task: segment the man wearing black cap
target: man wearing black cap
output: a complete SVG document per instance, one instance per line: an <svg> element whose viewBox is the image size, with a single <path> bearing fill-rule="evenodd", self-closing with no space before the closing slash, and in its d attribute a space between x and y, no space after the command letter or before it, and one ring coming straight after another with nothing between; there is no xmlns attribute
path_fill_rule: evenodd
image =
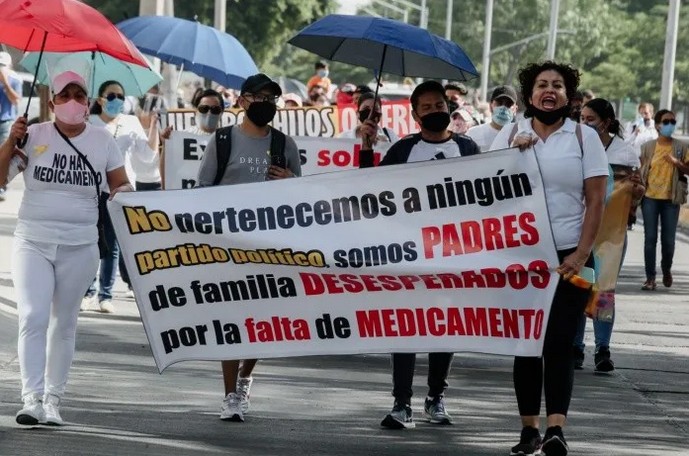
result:
<svg viewBox="0 0 689 456"><path fill-rule="evenodd" d="M209 139L200 167L198 177L199 186L227 185L256 182L300 176L301 170L298 149L294 140L268 125L273 119L276 113L276 103L282 93L280 86L264 74L259 73L248 78L242 86L238 103L245 112L241 125L219 128ZM221 420L240 422L244 421L243 414L248 411L250 390L253 379L251 375L257 360L243 360L240 367L240 361L222 361L222 366L225 394L220 415Z"/></svg>
<svg viewBox="0 0 689 456"><path fill-rule="evenodd" d="M460 107L467 103L465 102L464 97L469 93L465 85L461 83L455 83L451 82L444 86L445 94L446 98L450 101L455 103L459 107Z"/></svg>
<svg viewBox="0 0 689 456"><path fill-rule="evenodd" d="M420 132L409 135L398 141L389 149L379 166L448 158L478 154L480 149L471 139L463 135L454 134L447 130L450 120L444 86L436 81L425 81L417 86L410 97L413 119L420 124ZM416 353L392 353L394 403L392 411L382 419L381 426L393 429L402 429L415 427L412 415L411 402ZM428 393L424 402L424 417L429 423L442 425L451 424L452 419L445 409L444 394L448 386L447 379L454 353L429 353L428 380ZM360 153L360 167L373 167L374 157L371 147L372 141L378 134L378 125L368 118L361 126L362 149Z"/></svg>
<svg viewBox="0 0 689 456"><path fill-rule="evenodd" d="M482 152L489 150L490 146L497 135L504 126L513 122L517 108L517 98L516 91L511 86L503 85L495 88L492 93L490 102L491 118L490 122L472 127L467 131L466 135L472 138L479 146Z"/></svg>

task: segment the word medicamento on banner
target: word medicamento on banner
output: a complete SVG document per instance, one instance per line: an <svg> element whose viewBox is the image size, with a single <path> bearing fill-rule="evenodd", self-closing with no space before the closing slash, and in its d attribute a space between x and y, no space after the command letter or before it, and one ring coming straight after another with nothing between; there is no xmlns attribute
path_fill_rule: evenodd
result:
<svg viewBox="0 0 689 456"><path fill-rule="evenodd" d="M324 138L294 137L295 141L299 150L302 170L302 175L307 175L358 168L361 147L360 140L352 139ZM183 132L174 131L165 144L165 166L164 170L166 190L192 188L196 186L199 167L209 136L201 136ZM379 163L391 145L383 142L377 144L374 154L374 162ZM247 162L246 166L253 166Z"/></svg>
<svg viewBox="0 0 689 456"><path fill-rule="evenodd" d="M233 359L326 354L389 352L466 351L531 356L539 354L552 298L558 279L553 270L557 263L540 177L534 154L505 151L482 156L327 174L264 183L196 189L185 192L159 192L123 194L110 203L111 214L135 290L140 312L159 369L175 362L192 359Z"/></svg>

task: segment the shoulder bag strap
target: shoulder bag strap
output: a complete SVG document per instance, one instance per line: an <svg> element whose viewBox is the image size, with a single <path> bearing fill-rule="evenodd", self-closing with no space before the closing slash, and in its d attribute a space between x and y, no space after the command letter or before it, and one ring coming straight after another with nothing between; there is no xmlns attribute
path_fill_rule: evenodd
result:
<svg viewBox="0 0 689 456"><path fill-rule="evenodd" d="M85 155L77 149L67 136L61 131L55 123L53 123L55 128L58 133L62 138L78 155L82 160L92 174L94 179L97 195L97 201L99 201L100 195L100 187L98 181L98 175L94 169Z"/></svg>

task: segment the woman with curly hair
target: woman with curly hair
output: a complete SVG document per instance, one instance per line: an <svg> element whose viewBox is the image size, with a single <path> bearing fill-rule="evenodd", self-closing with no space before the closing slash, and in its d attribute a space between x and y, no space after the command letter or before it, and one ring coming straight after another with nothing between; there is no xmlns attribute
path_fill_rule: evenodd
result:
<svg viewBox="0 0 689 456"><path fill-rule="evenodd" d="M576 92L579 81L579 71L570 66L550 61L536 64L531 64L520 70L519 77L523 101L526 108L525 118L513 127L502 129L491 146L491 150L514 146L523 150L532 148L540 165L549 216L560 264L556 271L561 275L551 307L541 357L514 357L513 379L522 425L520 442L511 449L511 455L532 455L542 451L549 456L565 456L568 449L562 430L565 423L572 393L574 372L573 343L579 319L584 311L590 291L575 286L568 280L586 267L594 266L591 253L603 213L608 171L608 163L603 146L597 134L592 129L581 126L570 120L570 100ZM545 389L547 428L542 439L539 430L541 395Z"/></svg>

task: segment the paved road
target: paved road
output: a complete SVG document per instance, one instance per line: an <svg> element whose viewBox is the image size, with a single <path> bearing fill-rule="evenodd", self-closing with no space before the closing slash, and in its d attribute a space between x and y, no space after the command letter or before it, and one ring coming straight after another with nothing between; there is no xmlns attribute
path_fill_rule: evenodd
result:
<svg viewBox="0 0 689 456"><path fill-rule="evenodd" d="M420 423L414 431L388 431L378 428L379 421L391 406L389 362L386 355L311 357L262 361L257 369L250 414L244 424L221 422L216 418L222 396L219 363L191 362L175 365L159 376L154 365L134 301L125 299L121 282L116 288L116 316L85 311L80 318L76 356L62 413L69 425L59 428L20 428L13 419L19 405L19 368L16 359L16 302L10 278L11 236L21 192L21 182L11 185L8 200L0 205L0 456L135 455L353 455L506 455L520 429L511 382L511 360L505 357L459 354L452 370L448 404L457 424L449 427L435 427ZM567 434L573 455L689 455L689 238L683 234L678 238L674 287L650 293L640 292L643 273L641 227L630 233L629 251L620 282L619 308L612 348L618 369L614 377L593 376L591 348L587 348L586 370L576 373L575 391ZM420 411L426 361L422 356L417 371L415 410Z"/></svg>

